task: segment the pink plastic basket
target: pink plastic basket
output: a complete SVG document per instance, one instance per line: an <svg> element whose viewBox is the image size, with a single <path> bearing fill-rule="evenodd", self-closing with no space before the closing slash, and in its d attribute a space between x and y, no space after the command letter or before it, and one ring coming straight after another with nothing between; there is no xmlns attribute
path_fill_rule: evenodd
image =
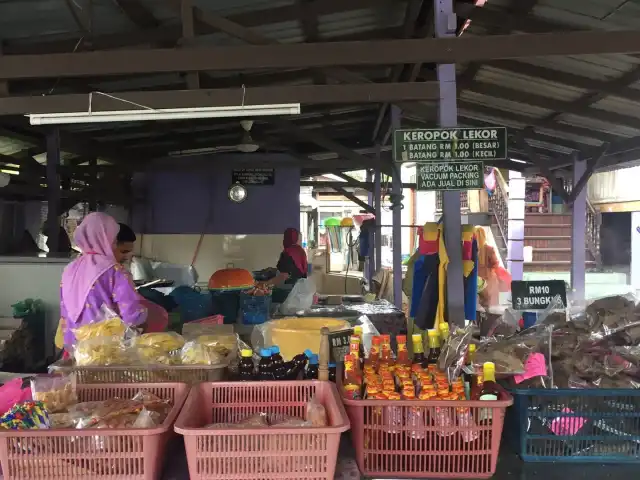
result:
<svg viewBox="0 0 640 480"><path fill-rule="evenodd" d="M343 400L351 423L351 433L359 469L364 476L404 478L489 478L494 474L498 457L506 408L513 403L512 397L504 391L498 401L433 401Z"/></svg>
<svg viewBox="0 0 640 480"><path fill-rule="evenodd" d="M113 384L164 383L182 383L193 384L203 382L210 382L224 380L227 369L227 364L213 365L149 365L127 366L118 365L100 366L77 366L68 361L62 361L49 366L50 372L64 374L75 374L78 383L87 384L96 384L100 383Z"/></svg>
<svg viewBox="0 0 640 480"><path fill-rule="evenodd" d="M24 479L68 480L97 479L127 479L154 480L160 477L166 443L173 434L172 427L187 396L189 386L179 383L139 384L124 385L118 384L78 385L79 401L96 401L114 398L132 398L139 390L145 390L173 403L173 407L161 426L149 429L88 429L84 430L68 429L44 430L0 430L0 462L5 480Z"/></svg>
<svg viewBox="0 0 640 480"><path fill-rule="evenodd" d="M175 431L183 435L191 480L210 479L222 480L277 479L299 479L330 480L334 478L341 433L349 429L349 421L335 386L331 382L308 381L205 383L193 388L175 425ZM286 415L304 418L306 403L315 395L326 408L330 426L322 428L280 428L270 427L246 429L203 429L207 424L228 422L235 423L255 413L266 412L271 418Z"/></svg>

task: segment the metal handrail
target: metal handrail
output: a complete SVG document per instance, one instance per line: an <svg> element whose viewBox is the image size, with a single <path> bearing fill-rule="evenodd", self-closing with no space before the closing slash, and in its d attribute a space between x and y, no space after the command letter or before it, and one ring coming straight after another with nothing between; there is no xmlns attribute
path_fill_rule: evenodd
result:
<svg viewBox="0 0 640 480"><path fill-rule="evenodd" d="M601 212L597 211L591 202L587 198L586 225L586 235L587 247L596 262L596 268L600 269L602 265L602 260L600 250L600 242Z"/></svg>
<svg viewBox="0 0 640 480"><path fill-rule="evenodd" d="M508 183L505 179L501 172L498 168L494 168L494 172L496 177L497 182L501 187L508 197L509 189Z"/></svg>
<svg viewBox="0 0 640 480"><path fill-rule="evenodd" d="M586 247L594 259L597 269L602 268L602 260L600 250L600 241L601 213L593 205L587 197L586 222ZM565 190L571 194L573 186L572 181L569 179L565 181Z"/></svg>
<svg viewBox="0 0 640 480"><path fill-rule="evenodd" d="M495 216L499 231L505 245L508 245L508 192L508 186L504 180L499 170L495 169L496 175L496 187L489 199L490 211ZM506 264L506 258L502 259ZM499 252L501 256L503 252Z"/></svg>

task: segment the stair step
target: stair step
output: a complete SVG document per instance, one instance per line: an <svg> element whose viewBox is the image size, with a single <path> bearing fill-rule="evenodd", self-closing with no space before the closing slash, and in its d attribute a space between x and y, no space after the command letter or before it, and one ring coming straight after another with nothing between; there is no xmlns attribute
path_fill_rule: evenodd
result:
<svg viewBox="0 0 640 480"><path fill-rule="evenodd" d="M526 262L525 265L570 265L572 261L568 260L567 261L563 260L556 260L554 261L538 261ZM596 262L591 260L587 260L586 259L585 264L591 264L595 265Z"/></svg>
<svg viewBox="0 0 640 480"><path fill-rule="evenodd" d="M571 224L547 224L549 225L541 224L525 224L524 230L525 238L533 236L543 236L557 237L559 236L564 237L571 235L572 229Z"/></svg>
<svg viewBox="0 0 640 480"><path fill-rule="evenodd" d="M525 213L525 225L540 225L563 224L570 224L572 218L571 214L551 214L529 213Z"/></svg>
<svg viewBox="0 0 640 480"><path fill-rule="evenodd" d="M571 270L571 261L537 261L535 262L528 262L524 264L524 270L526 273L537 272L566 272ZM591 261L585 261L585 268L588 272L590 270L592 271L596 269L596 263Z"/></svg>
<svg viewBox="0 0 640 480"><path fill-rule="evenodd" d="M540 235L538 236L534 235L524 236L524 240L537 240L558 239L562 239L564 240L569 239L569 240L573 237L569 236L565 236L545 235Z"/></svg>
<svg viewBox="0 0 640 480"><path fill-rule="evenodd" d="M533 247L534 254L536 252L571 252L572 248L560 247L543 247L545 248L537 247ZM587 245L584 249L588 249Z"/></svg>
<svg viewBox="0 0 640 480"><path fill-rule="evenodd" d="M531 212L527 212L526 215L534 217L543 217L541 216L548 217L557 217L566 216L571 217L571 213L563 213L559 214L555 213L547 213Z"/></svg>

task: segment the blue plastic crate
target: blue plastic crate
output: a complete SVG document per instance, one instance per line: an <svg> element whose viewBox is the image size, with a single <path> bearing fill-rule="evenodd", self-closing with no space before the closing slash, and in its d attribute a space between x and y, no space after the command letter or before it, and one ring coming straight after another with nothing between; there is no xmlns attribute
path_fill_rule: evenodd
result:
<svg viewBox="0 0 640 480"><path fill-rule="evenodd" d="M210 294L213 304L213 314L224 316L224 324L235 324L238 318L239 310L240 296L241 292L237 290L210 290Z"/></svg>
<svg viewBox="0 0 640 480"><path fill-rule="evenodd" d="M249 324L253 325L257 324L261 324L269 320L270 316L271 302L271 295L257 296L249 295L245 293L240 293L240 309L242 313L242 320L244 324Z"/></svg>
<svg viewBox="0 0 640 480"><path fill-rule="evenodd" d="M507 413L505 432L510 443L525 462L600 463L640 463L640 390L628 389L570 389L556 390L534 389L517 389L512 391L514 403Z"/></svg>
<svg viewBox="0 0 640 480"><path fill-rule="evenodd" d="M208 317L214 315L211 296L208 292L204 293L198 289L184 286L180 286L173 290L170 295L176 302L183 322L188 322Z"/></svg>

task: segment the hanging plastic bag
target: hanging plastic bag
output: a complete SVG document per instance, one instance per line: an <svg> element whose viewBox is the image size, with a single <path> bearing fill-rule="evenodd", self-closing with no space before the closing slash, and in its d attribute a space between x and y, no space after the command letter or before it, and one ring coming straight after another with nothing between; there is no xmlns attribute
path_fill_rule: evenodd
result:
<svg viewBox="0 0 640 480"><path fill-rule="evenodd" d="M490 172L486 176L485 174L484 181L485 187L489 193L493 193L496 187L497 181L494 168L492 168Z"/></svg>
<svg viewBox="0 0 640 480"><path fill-rule="evenodd" d="M0 415L8 411L13 405L32 400L32 396L30 386L29 387L30 382L22 378L15 378L6 382L0 386Z"/></svg>
<svg viewBox="0 0 640 480"><path fill-rule="evenodd" d="M279 309L283 315L293 315L300 311L306 310L312 306L314 297L316 294L316 286L312 279L305 278L297 281L292 290Z"/></svg>

